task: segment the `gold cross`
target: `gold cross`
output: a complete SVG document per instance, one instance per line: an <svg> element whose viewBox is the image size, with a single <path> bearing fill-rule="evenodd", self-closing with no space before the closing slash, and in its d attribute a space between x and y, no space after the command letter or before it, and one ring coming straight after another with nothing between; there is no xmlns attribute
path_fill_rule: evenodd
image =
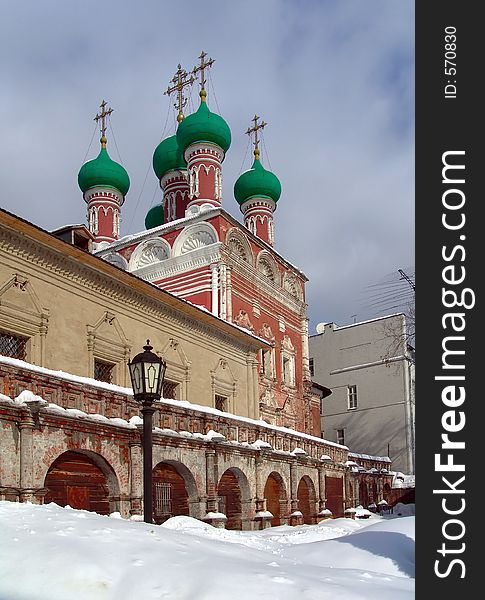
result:
<svg viewBox="0 0 485 600"><path fill-rule="evenodd" d="M203 50L198 58L200 59L200 65L195 67L191 72L194 76L200 71L200 82L201 88L200 95L203 100L205 100L206 94L205 85L206 81L205 76L205 70L207 67L211 67L215 60L211 58L206 62L203 61L207 55Z"/></svg>
<svg viewBox="0 0 485 600"><path fill-rule="evenodd" d="M109 108L105 111L107 104L104 99L100 105L101 112L95 116L94 120L98 123L101 119L101 142L103 147L107 146L106 145L106 120L105 122L106 117L110 115L113 111L113 109Z"/></svg>
<svg viewBox="0 0 485 600"><path fill-rule="evenodd" d="M183 95L183 90L185 86L190 85L196 80L191 73L190 79L187 73L179 63L178 69L171 81L174 85L170 87L163 93L170 96L173 92L177 92L177 100L173 106L178 110L177 120L179 124L184 118L183 109L188 101Z"/></svg>
<svg viewBox="0 0 485 600"><path fill-rule="evenodd" d="M260 153L259 148L259 142L258 131L264 128L268 123L263 121L260 123L257 122L260 117L255 115L252 120L254 122L254 126L252 128L248 128L245 133L250 136L254 133L254 139L253 143L255 147L254 154L255 158L259 160Z"/></svg>

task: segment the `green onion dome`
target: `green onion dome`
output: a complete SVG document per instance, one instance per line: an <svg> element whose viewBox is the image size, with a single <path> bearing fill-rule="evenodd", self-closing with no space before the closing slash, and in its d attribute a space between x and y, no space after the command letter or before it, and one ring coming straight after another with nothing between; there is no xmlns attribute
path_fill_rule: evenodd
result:
<svg viewBox="0 0 485 600"><path fill-rule="evenodd" d="M153 157L153 169L158 179L161 179L166 172L173 170L187 170L187 164L183 156L183 153L178 144L176 134L161 141L155 150Z"/></svg>
<svg viewBox="0 0 485 600"><path fill-rule="evenodd" d="M262 165L259 159L259 153L257 153L251 169L242 173L236 181L234 187L234 194L237 201L240 205L249 199L253 197L269 198L275 202L277 202L281 194L281 185L279 180L272 172L265 169Z"/></svg>
<svg viewBox="0 0 485 600"><path fill-rule="evenodd" d="M205 97L203 96L198 110L185 118L179 125L176 135L179 146L184 150L191 144L199 142L210 142L218 145L226 153L230 146L231 142L231 132L225 120L220 116L210 111L205 101Z"/></svg>
<svg viewBox="0 0 485 600"><path fill-rule="evenodd" d="M147 213L145 219L145 226L147 230L157 227L164 224L164 209L162 204L157 204L151 208Z"/></svg>
<svg viewBox="0 0 485 600"><path fill-rule="evenodd" d="M106 143L102 141L102 148L97 158L93 160L86 162L81 168L78 175L78 182L80 189L84 192L91 188L99 186L116 188L124 197L128 191L130 186L130 182L128 174L124 167L114 161L110 158L106 149Z"/></svg>

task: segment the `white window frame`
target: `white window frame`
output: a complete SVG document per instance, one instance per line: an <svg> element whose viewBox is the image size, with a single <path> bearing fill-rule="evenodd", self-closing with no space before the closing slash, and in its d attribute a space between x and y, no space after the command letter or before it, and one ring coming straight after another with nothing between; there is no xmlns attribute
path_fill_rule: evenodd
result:
<svg viewBox="0 0 485 600"><path fill-rule="evenodd" d="M341 429L337 429L336 431L337 443L340 445L345 445L345 429L343 428Z"/></svg>
<svg viewBox="0 0 485 600"><path fill-rule="evenodd" d="M268 349L261 349L261 368L263 376L269 379L273 379L275 371L274 351L273 347Z"/></svg>
<svg viewBox="0 0 485 600"><path fill-rule="evenodd" d="M357 385L348 385L347 388L347 394L348 410L355 410L358 406L358 404Z"/></svg>
<svg viewBox="0 0 485 600"><path fill-rule="evenodd" d="M281 369L282 367L282 380L283 384L289 387L295 387L295 356L283 351L282 354Z"/></svg>

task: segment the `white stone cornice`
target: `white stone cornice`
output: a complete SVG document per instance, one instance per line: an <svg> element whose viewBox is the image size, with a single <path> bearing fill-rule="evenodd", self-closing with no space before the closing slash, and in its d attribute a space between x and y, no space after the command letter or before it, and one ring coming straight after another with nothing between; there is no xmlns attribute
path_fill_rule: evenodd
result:
<svg viewBox="0 0 485 600"><path fill-rule="evenodd" d="M207 246L203 246L186 254L173 257L157 263L154 263L145 267L133 271L134 274L143 279L150 282L162 280L173 276L182 273L199 268L203 266L210 266L211 263L217 262L221 259L221 255L220 251L222 244L219 242Z"/></svg>

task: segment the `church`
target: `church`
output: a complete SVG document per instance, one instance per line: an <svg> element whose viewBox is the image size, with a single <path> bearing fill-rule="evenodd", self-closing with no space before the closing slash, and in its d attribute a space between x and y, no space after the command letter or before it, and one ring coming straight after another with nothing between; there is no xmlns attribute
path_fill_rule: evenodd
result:
<svg viewBox="0 0 485 600"><path fill-rule="evenodd" d="M231 144L231 130L222 117L209 109L205 75L214 62L202 52L199 64L188 73L179 66L166 93L176 95L178 129L154 149L153 170L163 192L163 201L148 211L143 232L121 236L122 207L131 184L127 171L109 156L105 125L112 111L103 100L97 119L101 132L99 155L81 166L77 180L87 206L87 225L66 226L50 233L5 211L0 212L0 498L18 501L53 502L107 514L118 510L125 518L142 514L141 419L129 385L127 362L150 339L155 352L168 363L161 400L157 404L153 434L153 503L156 523L183 513L229 529L250 529L282 524L312 523L359 505L361 496L376 506L390 495L392 479L388 457L352 453L350 448L321 438L320 400L332 391L312 383L309 366L307 306L305 302L306 276L275 250L274 214L282 193L279 178L261 163L260 132L267 124L255 115L247 132L254 146L254 163L234 182L234 206L240 206L242 224L222 206L222 165ZM200 106L185 117L184 89L198 81Z"/></svg>

